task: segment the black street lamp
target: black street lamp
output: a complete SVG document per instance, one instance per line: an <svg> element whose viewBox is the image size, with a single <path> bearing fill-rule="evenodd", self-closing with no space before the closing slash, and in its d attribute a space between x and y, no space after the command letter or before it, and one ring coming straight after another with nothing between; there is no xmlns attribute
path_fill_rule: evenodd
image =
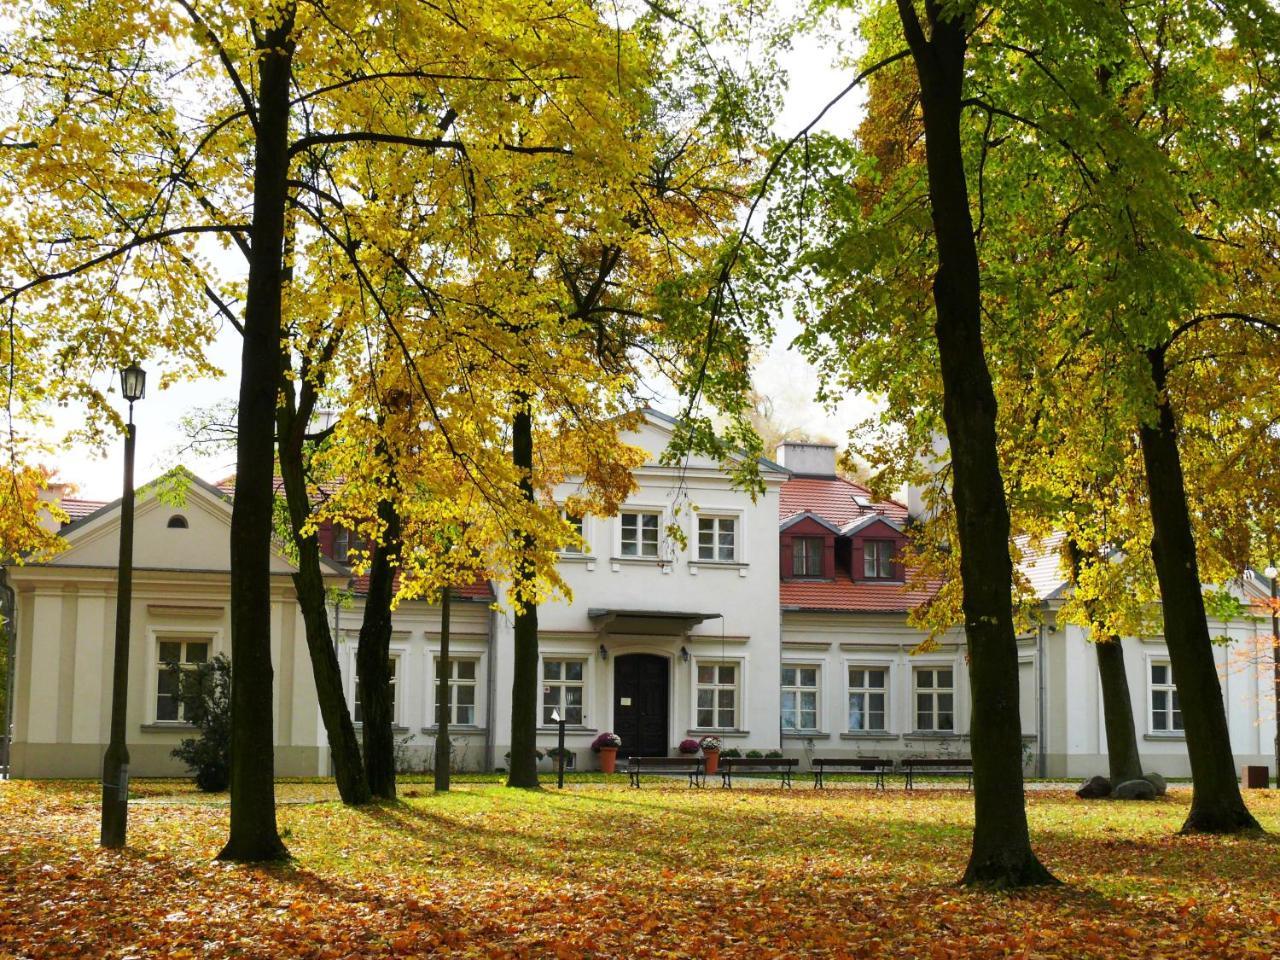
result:
<svg viewBox="0 0 1280 960"><path fill-rule="evenodd" d="M130 405L125 438L124 486L121 504L117 599L110 734L110 741L104 758L102 786L101 846L111 848L122 848L126 842L129 755L126 743L126 720L131 601L134 521L134 459L136 431L133 421L133 404L145 395L145 370L134 363L120 371L122 394Z"/></svg>
<svg viewBox="0 0 1280 960"><path fill-rule="evenodd" d="M1274 712L1276 716L1276 738L1275 743L1276 781L1277 789L1280 789L1280 601L1277 578L1280 572L1273 563L1264 570L1264 574L1270 582L1272 638L1274 698Z"/></svg>
<svg viewBox="0 0 1280 960"><path fill-rule="evenodd" d="M557 770L557 788L562 790L564 783L565 741L565 720L561 717L558 708L553 710L551 717L552 721L558 725Z"/></svg>

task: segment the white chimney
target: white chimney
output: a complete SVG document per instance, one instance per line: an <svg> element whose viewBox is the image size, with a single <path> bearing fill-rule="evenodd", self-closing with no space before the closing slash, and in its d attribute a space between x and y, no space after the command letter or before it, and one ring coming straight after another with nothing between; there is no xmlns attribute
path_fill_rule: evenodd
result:
<svg viewBox="0 0 1280 960"><path fill-rule="evenodd" d="M925 498L925 491L934 484L932 479L924 483L908 482L899 495L907 506L910 517L919 520L927 519L934 511ZM930 451L919 458L919 462L930 474L931 478L935 478L950 463L949 446L945 433L939 431L933 435Z"/></svg>
<svg viewBox="0 0 1280 960"><path fill-rule="evenodd" d="M777 457L778 462L796 475L823 477L836 477L836 448L835 444L799 442L784 442L778 446Z"/></svg>

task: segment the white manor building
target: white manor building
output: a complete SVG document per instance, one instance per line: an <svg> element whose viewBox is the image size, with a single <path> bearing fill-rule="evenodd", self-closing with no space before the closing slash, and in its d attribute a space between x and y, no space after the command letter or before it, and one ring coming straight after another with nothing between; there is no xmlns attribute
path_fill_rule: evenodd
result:
<svg viewBox="0 0 1280 960"><path fill-rule="evenodd" d="M898 502L873 502L868 490L836 476L833 446L785 443L777 463L760 462L766 492L752 500L713 462L695 459L679 470L659 464L673 421L652 411L631 441L649 451L650 461L637 471L638 490L617 517L584 519L585 553L564 552L561 568L574 600L540 606L541 745L555 744L550 714L557 707L568 721L567 743L579 768L592 768L591 739L609 729L623 737L623 754L668 755L682 739L713 733L741 751L779 749L792 756L967 756L970 708L963 635L953 630L929 653L911 654L924 635L906 624L906 612L927 596L907 589L899 557L909 510ZM97 777L107 741L120 505L66 499L65 550L48 563L6 568L16 621L9 769L13 777ZM229 653L229 499L226 490L193 478L180 509L143 495L137 506L128 735L133 775L179 775L184 770L168 753L188 733L163 665ZM1066 585L1056 555L1045 554L1026 570L1043 601L1044 626L1019 640L1021 720L1028 774L1074 778L1107 771L1097 661L1083 629L1055 623ZM457 764L469 769L504 767L509 749L512 625L499 585L477 584L452 604L450 716ZM276 554L272 564L276 764L279 775L327 775L329 760L288 559ZM412 600L394 615L395 720L402 761L409 770L428 767L433 749L439 617L435 606ZM1212 628L1237 642L1216 647L1237 764L1274 764L1275 717L1269 662L1239 654L1270 637L1270 624L1246 618ZM1179 777L1190 773L1167 653L1159 636L1123 640L1145 769ZM355 644L362 616L359 581L350 579L345 531L321 531L327 575L335 587L355 586L357 601L330 614L355 714ZM1241 594L1251 603L1266 593L1266 582L1246 575ZM685 525L687 548L664 536L672 521Z"/></svg>

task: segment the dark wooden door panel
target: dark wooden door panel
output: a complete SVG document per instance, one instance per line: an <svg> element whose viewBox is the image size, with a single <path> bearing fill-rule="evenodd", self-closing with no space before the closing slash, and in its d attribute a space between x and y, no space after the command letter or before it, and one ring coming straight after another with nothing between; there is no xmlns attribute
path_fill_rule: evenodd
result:
<svg viewBox="0 0 1280 960"><path fill-rule="evenodd" d="M668 727L669 699L669 660L660 656L645 654L629 654L614 657L614 731L623 739L618 756L667 756L671 748Z"/></svg>

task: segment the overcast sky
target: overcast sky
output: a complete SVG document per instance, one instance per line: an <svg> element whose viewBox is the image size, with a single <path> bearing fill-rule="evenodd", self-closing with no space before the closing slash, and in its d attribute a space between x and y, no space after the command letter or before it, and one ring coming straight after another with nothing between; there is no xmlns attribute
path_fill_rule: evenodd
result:
<svg viewBox="0 0 1280 960"><path fill-rule="evenodd" d="M146 398L134 408L138 426L137 479L140 484L179 463L212 481L233 472L233 458L228 452L207 458L177 453L185 440L179 426L181 418L190 411L234 398L237 390L240 342L234 330L226 327L211 351L213 360L228 376L173 385L162 391L155 387L153 374ZM756 372L756 387L774 401L777 419L785 426L799 426L814 435L841 442L849 427L866 415L870 405L862 398L850 397L832 414L818 406L813 399L816 385L813 369L788 345L798 331L790 317L779 317L775 342L762 356ZM784 59L791 87L776 126L779 135L790 136L802 128L849 80L852 72L835 68L836 52L814 41L797 44ZM84 450L66 450L56 457L57 479L77 485L81 498L113 499L119 495L122 479L121 444L115 443L104 459ZM862 96L854 94L827 115L820 128L847 133L860 117Z"/></svg>

